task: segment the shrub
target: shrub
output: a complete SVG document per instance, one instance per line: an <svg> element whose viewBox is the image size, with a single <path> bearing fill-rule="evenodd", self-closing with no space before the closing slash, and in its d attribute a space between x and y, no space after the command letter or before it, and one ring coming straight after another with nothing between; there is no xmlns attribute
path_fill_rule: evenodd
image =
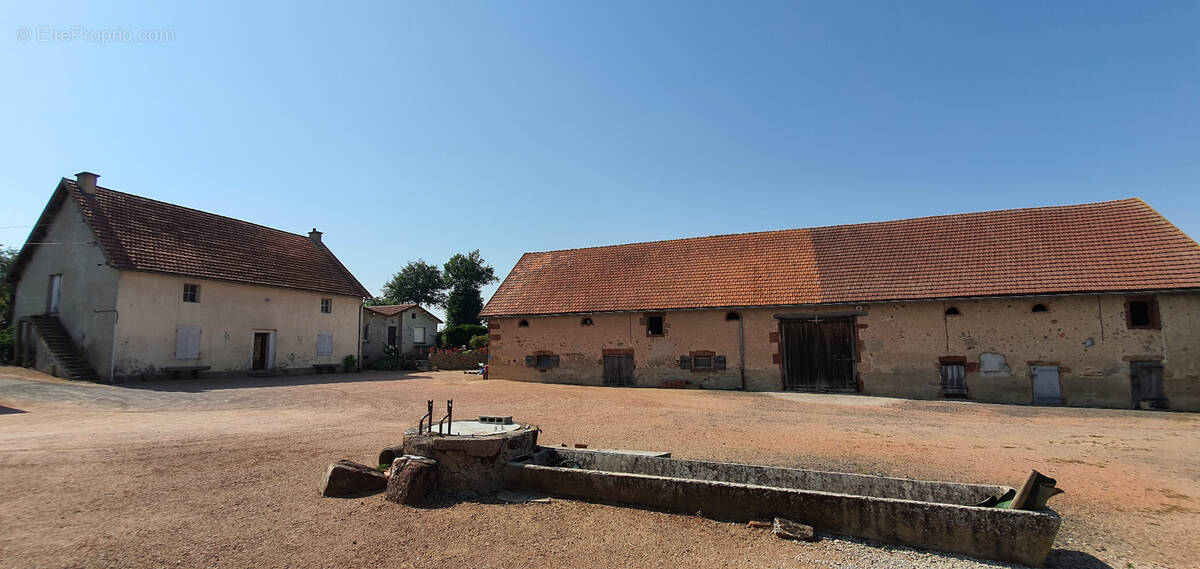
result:
<svg viewBox="0 0 1200 569"><path fill-rule="evenodd" d="M15 326L8 326L0 329L0 363L7 363L13 361L14 356L15 330Z"/></svg>
<svg viewBox="0 0 1200 569"><path fill-rule="evenodd" d="M481 335L485 335L489 332L486 327L478 325L466 324L447 327L441 334L443 347L462 347L467 346L470 342L472 337Z"/></svg>
<svg viewBox="0 0 1200 569"><path fill-rule="evenodd" d="M344 368L346 372L352 371L356 368L357 358L353 355L347 355L343 361Z"/></svg>
<svg viewBox="0 0 1200 569"><path fill-rule="evenodd" d="M388 371L405 370L416 370L418 366L417 361L401 357L390 356L367 364L368 368L374 370L384 370Z"/></svg>
<svg viewBox="0 0 1200 569"><path fill-rule="evenodd" d="M469 341L469 346L473 349L478 349L488 347L489 337L487 334L482 334L480 335L472 336Z"/></svg>

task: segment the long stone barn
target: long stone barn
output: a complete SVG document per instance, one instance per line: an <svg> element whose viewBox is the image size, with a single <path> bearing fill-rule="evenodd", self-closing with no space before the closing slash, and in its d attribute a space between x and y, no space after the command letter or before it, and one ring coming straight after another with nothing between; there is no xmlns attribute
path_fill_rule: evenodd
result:
<svg viewBox="0 0 1200 569"><path fill-rule="evenodd" d="M954 397L1005 403L1200 410L1200 246L1140 198L1098 203L941 216L883 222L717 236L524 254L480 314L490 329L489 375L494 378L591 385L848 392L912 398Z"/></svg>

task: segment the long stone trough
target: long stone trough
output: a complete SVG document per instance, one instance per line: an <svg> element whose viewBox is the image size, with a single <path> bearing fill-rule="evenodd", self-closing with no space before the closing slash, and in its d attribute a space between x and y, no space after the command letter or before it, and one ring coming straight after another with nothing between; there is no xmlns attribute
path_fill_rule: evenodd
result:
<svg viewBox="0 0 1200 569"><path fill-rule="evenodd" d="M1002 486L964 484L658 457L574 449L541 448L504 465L504 483L510 488L589 500L701 514L716 519L741 520L782 517L807 524L820 531L896 544L968 555L1041 567L1049 553L1062 519L1051 510L1031 511L975 506L1014 489Z"/></svg>

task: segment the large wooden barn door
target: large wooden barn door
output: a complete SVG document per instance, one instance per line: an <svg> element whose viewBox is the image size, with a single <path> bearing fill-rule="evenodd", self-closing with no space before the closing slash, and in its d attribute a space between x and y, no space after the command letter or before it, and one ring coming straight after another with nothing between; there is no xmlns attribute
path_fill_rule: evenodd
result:
<svg viewBox="0 0 1200 569"><path fill-rule="evenodd" d="M606 355L603 356L604 368L603 381L604 385L619 386L634 386L633 378L634 362L632 355Z"/></svg>
<svg viewBox="0 0 1200 569"><path fill-rule="evenodd" d="M785 321L781 323L784 352L784 388L791 390L853 390L858 387L855 372L856 350L853 319L806 319Z"/></svg>

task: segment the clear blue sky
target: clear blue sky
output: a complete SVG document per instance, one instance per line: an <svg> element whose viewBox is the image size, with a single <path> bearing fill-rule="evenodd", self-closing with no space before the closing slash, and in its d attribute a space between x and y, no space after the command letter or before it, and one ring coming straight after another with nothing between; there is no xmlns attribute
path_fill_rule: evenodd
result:
<svg viewBox="0 0 1200 569"><path fill-rule="evenodd" d="M327 243L372 292L412 258L442 263L453 253L479 248L502 278L524 251L901 218L946 213L1142 197L1195 238L1200 229L1200 2L738 2L497 2L247 5L232 3L8 6L3 14L0 162L0 244L20 245L59 178L86 169L102 174L101 185L299 233L321 228ZM131 33L131 40L95 41L105 30ZM173 32L166 41L138 41L139 33ZM55 42L77 25L86 36Z"/></svg>

